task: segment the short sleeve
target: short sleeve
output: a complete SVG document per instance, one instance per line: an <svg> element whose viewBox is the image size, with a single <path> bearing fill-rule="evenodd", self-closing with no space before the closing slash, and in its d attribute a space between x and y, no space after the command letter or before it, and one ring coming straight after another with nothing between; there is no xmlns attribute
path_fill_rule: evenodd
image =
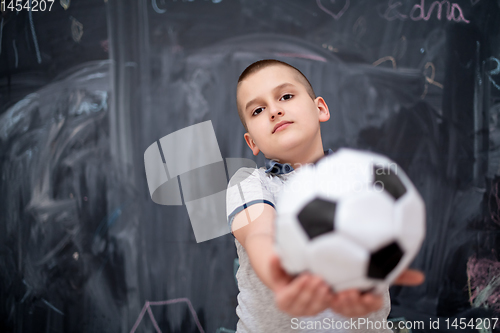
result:
<svg viewBox="0 0 500 333"><path fill-rule="evenodd" d="M275 207L274 196L269 190L265 184L265 177L262 170L251 168L240 168L231 179L228 186L226 200L226 206L229 229L232 232L231 226L234 218L237 214L253 204L260 203L265 203Z"/></svg>

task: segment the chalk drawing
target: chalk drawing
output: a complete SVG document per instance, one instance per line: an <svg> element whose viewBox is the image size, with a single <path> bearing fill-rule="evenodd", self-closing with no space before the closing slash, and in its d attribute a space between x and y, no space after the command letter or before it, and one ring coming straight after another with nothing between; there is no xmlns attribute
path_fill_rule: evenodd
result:
<svg viewBox="0 0 500 333"><path fill-rule="evenodd" d="M81 23L76 19L70 16L70 18L72 21L71 27L72 37L75 42L80 42L81 39L83 35L83 24Z"/></svg>
<svg viewBox="0 0 500 333"><path fill-rule="evenodd" d="M32 0L29 0L29 9L28 13L29 15L30 27L32 34L34 44L37 57L37 60L39 64L42 62L40 53L39 49L33 21L32 14L32 3L31 5Z"/></svg>
<svg viewBox="0 0 500 333"><path fill-rule="evenodd" d="M151 0L153 9L154 11L160 14L162 14L166 12L166 10L164 9L159 8L156 0Z"/></svg>
<svg viewBox="0 0 500 333"><path fill-rule="evenodd" d="M200 323L196 313L189 299L187 298L179 298L175 299L163 301L159 301L155 302L146 301L141 312L138 317L130 333L134 333L137 329L144 316L145 312L147 311L150 318L157 333L162 333L157 323L151 310L151 306L155 306L172 304L176 303L183 302L187 303L190 311L196 324L198 328L201 333L205 333L205 332Z"/></svg>
<svg viewBox="0 0 500 333"><path fill-rule="evenodd" d="M443 85L441 83L434 81L435 73L436 72L435 65L431 62L427 62L424 67L424 76L425 74L426 81L423 94L421 95L421 99L424 99L428 91L428 84L432 84L442 89L443 89ZM431 68L431 72L430 76L427 76L426 72L428 68Z"/></svg>
<svg viewBox="0 0 500 333"><path fill-rule="evenodd" d="M64 315L64 313L51 304L49 302L42 298L42 301L53 310L58 313L62 315Z"/></svg>
<svg viewBox="0 0 500 333"><path fill-rule="evenodd" d="M357 38L361 38L365 34L367 29L366 26L366 19L363 17L365 16L360 16L356 21L353 26L353 34L357 36Z"/></svg>
<svg viewBox="0 0 500 333"><path fill-rule="evenodd" d="M2 44L3 28L3 16L0 22L0 55L2 51Z"/></svg>
<svg viewBox="0 0 500 333"><path fill-rule="evenodd" d="M393 54L394 58L398 59L398 60L402 58L405 54L407 49L407 40L405 36L402 36L399 40L395 46L393 50Z"/></svg>
<svg viewBox="0 0 500 333"><path fill-rule="evenodd" d="M349 7L350 3L350 0L345 0L345 4L341 10L339 12L335 13L331 11L328 9L323 5L321 0L316 0L318 7L328 14L330 15L336 20L340 19ZM335 0L330 0L331 4L335 3Z"/></svg>
<svg viewBox="0 0 500 333"><path fill-rule="evenodd" d="M108 53L109 51L109 44L108 40L104 40L100 42L100 45L104 52Z"/></svg>
<svg viewBox="0 0 500 333"><path fill-rule="evenodd" d="M397 67L396 60L391 56L387 56L382 58L381 58L373 63L373 66L377 66L386 61L391 61L392 63L393 69L396 69Z"/></svg>
<svg viewBox="0 0 500 333"><path fill-rule="evenodd" d="M500 194L499 183L495 182L491 189L490 194L490 198L488 201L488 206L490 213L491 220L498 225L500 225Z"/></svg>
<svg viewBox="0 0 500 333"><path fill-rule="evenodd" d="M327 60L323 57L311 54L291 53L275 53L275 55L280 56L297 58L301 58L319 61L323 62L327 62Z"/></svg>
<svg viewBox="0 0 500 333"><path fill-rule="evenodd" d="M18 55L15 39L13 41L13 45L15 60L15 68L19 67L18 66Z"/></svg>
<svg viewBox="0 0 500 333"><path fill-rule="evenodd" d="M60 0L60 4L66 11L69 7L70 5L70 1L72 0Z"/></svg>
<svg viewBox="0 0 500 333"><path fill-rule="evenodd" d="M479 259L474 255L469 258L467 264L468 289L469 293L469 301L472 306L477 307L485 307L490 308L496 312L500 312L500 262L484 258Z"/></svg>
<svg viewBox="0 0 500 333"><path fill-rule="evenodd" d="M496 63L496 68L495 68L490 71L486 72L490 81L496 88L500 90L500 85L496 83L496 81L490 76L500 74L500 61L496 58L492 56L491 58L486 59L484 63L486 63L486 61L492 61Z"/></svg>
<svg viewBox="0 0 500 333"><path fill-rule="evenodd" d="M328 45L327 43L323 43L322 46L330 51L334 52L338 52L338 49L333 47L332 45Z"/></svg>

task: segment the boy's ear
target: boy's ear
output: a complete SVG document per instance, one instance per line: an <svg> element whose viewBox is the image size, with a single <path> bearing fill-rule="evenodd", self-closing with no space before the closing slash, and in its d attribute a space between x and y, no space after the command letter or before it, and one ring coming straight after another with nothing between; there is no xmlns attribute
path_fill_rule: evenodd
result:
<svg viewBox="0 0 500 333"><path fill-rule="evenodd" d="M260 151L256 144L253 140L248 132L244 134L244 137L247 144L249 146L253 153L253 155L257 156Z"/></svg>
<svg viewBox="0 0 500 333"><path fill-rule="evenodd" d="M319 115L319 121L321 122L325 122L329 120L330 118L330 114L329 109L326 103L322 97L318 97L315 99L315 103L317 107L319 112L318 117Z"/></svg>

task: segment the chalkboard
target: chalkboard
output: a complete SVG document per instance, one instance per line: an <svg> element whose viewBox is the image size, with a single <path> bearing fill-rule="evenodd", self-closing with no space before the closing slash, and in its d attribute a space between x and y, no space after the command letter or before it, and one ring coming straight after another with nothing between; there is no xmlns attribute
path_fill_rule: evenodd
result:
<svg viewBox="0 0 500 333"><path fill-rule="evenodd" d="M500 148L500 3L487 0L432 1L428 0L309 0L305 1L225 0L112 0L87 2L65 1L54 3L53 12L2 11L0 69L2 107L0 118L0 330L7 332L220 332L236 329L237 287L234 278L235 240L228 234L198 243L185 205L157 205L150 197L143 153L160 139L184 128L211 121L222 159L245 158L263 166L263 156L254 158L243 139L244 130L236 113L235 84L243 69L256 60L270 58L286 61L300 69L309 79L317 94L325 98L333 117L322 125L323 144L326 148L353 147L385 154L401 165L421 193L427 206L427 238L412 266L426 273L426 281L421 287L391 287L392 316L424 321L426 326L413 332L429 331L429 322L440 319L440 330L447 331L446 318L498 318L499 306ZM82 24L70 30L74 18ZM43 78L35 82L33 73Z"/></svg>

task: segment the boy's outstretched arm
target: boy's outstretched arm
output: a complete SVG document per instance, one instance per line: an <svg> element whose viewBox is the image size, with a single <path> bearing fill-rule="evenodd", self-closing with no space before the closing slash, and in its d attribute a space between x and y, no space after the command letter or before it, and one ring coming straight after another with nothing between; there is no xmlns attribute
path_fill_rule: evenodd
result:
<svg viewBox="0 0 500 333"><path fill-rule="evenodd" d="M362 293L357 290L348 290L337 293L333 293L328 285L318 276L307 273L302 273L295 278L285 272L281 265L278 257L274 250L274 234L273 223L275 216L275 211L273 207L264 203L252 205L241 212L234 219L232 227L234 235L247 252L252 266L257 275L264 284L274 292L277 307L282 311L292 316L311 316L321 312L327 308L331 308L335 312L346 317L362 317L380 309L383 304L382 296L369 293ZM421 284L425 276L419 271L407 269L396 279L395 284L412 286Z"/></svg>
<svg viewBox="0 0 500 333"><path fill-rule="evenodd" d="M247 252L250 262L257 275L264 284L274 292L276 304L280 310L293 316L311 316L321 312L329 307L333 296L327 284L319 277L304 273L295 278L289 275L282 269L274 249L274 230L273 226L275 215L275 209L267 204L261 203L252 205L241 212L234 218L232 226L233 234Z"/></svg>

